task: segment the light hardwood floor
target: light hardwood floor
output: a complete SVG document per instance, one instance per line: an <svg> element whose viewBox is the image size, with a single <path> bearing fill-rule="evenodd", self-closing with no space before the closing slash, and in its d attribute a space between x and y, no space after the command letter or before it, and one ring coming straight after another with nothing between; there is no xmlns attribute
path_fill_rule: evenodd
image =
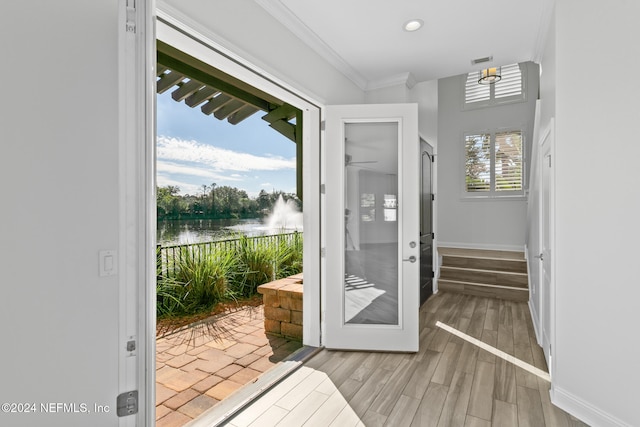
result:
<svg viewBox="0 0 640 427"><path fill-rule="evenodd" d="M545 371L546 367L542 351L536 343L527 304L466 295L441 293L432 296L420 309L421 332L419 353L413 354L333 351L324 350L229 421L230 426L403 426L534 426L586 426L550 403L548 382L436 326L436 321L440 321Z"/></svg>

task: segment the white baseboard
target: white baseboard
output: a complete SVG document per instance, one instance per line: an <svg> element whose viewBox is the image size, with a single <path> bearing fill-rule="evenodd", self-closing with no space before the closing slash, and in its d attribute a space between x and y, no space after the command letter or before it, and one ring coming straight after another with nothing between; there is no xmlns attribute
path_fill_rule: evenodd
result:
<svg viewBox="0 0 640 427"><path fill-rule="evenodd" d="M605 412L565 390L564 390L552 384L550 394L551 402L555 405L576 417L582 421L592 426L607 427L631 427L631 425L619 419L612 415Z"/></svg>
<svg viewBox="0 0 640 427"><path fill-rule="evenodd" d="M467 249L492 250L505 251L509 251L524 252L524 246L520 245L512 245L490 244L467 243L457 242L438 242L438 247L458 248Z"/></svg>
<svg viewBox="0 0 640 427"><path fill-rule="evenodd" d="M528 304L530 312L532 318L532 322L536 338L538 345L542 346L542 337L539 330L539 324L540 320L539 315L535 308L535 307L532 303L531 298L528 302Z"/></svg>

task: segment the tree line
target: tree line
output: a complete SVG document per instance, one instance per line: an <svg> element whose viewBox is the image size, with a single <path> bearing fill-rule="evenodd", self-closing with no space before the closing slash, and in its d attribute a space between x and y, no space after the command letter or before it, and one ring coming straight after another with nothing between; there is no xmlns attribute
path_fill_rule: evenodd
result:
<svg viewBox="0 0 640 427"><path fill-rule="evenodd" d="M158 220L182 219L210 219L243 218L256 218L267 214L272 211L273 207L280 196L286 201L292 199L301 210L301 202L295 194L278 191L268 192L261 190L257 197L251 199L245 190L227 186L219 186L214 183L210 185L202 185L202 193L195 195L180 195L180 190L178 186L171 186L157 187L157 216Z"/></svg>

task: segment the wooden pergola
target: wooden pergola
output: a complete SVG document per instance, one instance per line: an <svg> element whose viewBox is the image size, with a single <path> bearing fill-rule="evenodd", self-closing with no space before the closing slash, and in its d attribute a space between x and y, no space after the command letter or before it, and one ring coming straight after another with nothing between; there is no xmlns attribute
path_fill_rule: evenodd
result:
<svg viewBox="0 0 640 427"><path fill-rule="evenodd" d="M200 107L201 112L206 115L212 115L219 120L225 120L234 126L259 111L265 113L262 117L270 127L282 134L296 144L296 187L298 196L302 201L302 111L244 82L178 50L165 43L157 41L157 93L163 93L171 89L171 97L177 102L183 102L191 108Z"/></svg>

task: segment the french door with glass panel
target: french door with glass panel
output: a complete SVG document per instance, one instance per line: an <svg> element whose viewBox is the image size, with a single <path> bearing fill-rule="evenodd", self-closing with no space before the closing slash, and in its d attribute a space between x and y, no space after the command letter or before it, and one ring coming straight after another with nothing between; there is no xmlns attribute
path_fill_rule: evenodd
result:
<svg viewBox="0 0 640 427"><path fill-rule="evenodd" d="M418 350L419 260L420 147L419 143L416 104L382 104L333 106L326 109L325 160L325 220L326 229L325 289L326 294L324 311L325 329L324 343L326 348L413 352Z"/></svg>

